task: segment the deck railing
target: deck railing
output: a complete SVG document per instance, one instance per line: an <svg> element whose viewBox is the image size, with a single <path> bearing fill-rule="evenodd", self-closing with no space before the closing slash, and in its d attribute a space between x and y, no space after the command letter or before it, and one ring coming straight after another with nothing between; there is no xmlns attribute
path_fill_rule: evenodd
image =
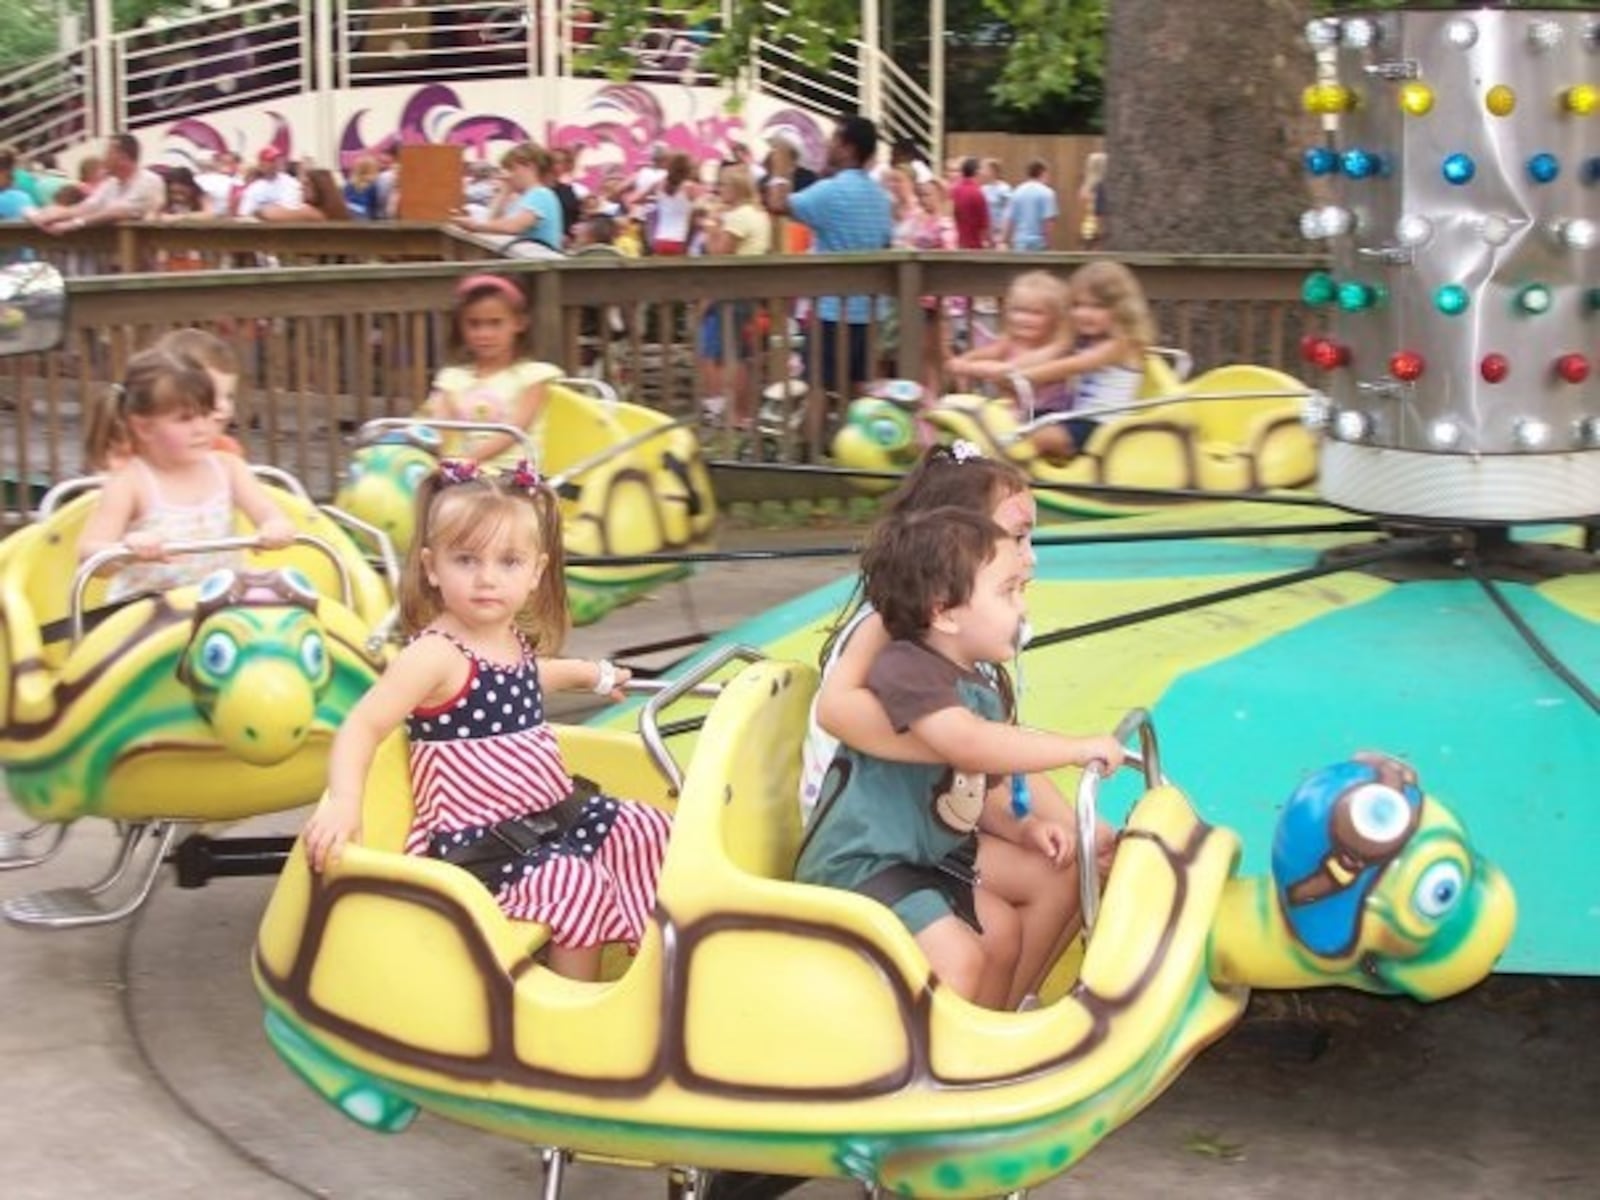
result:
<svg viewBox="0 0 1600 1200"><path fill-rule="evenodd" d="M15 522L26 515L31 490L80 472L84 405L102 402L131 354L169 329L191 324L212 330L232 344L242 361L239 432L252 458L295 472L316 496L331 496L346 461L350 433L365 419L410 413L420 404L446 351L451 290L468 265L462 261L371 262L337 266L308 265L98 276L71 283L69 341L54 352L0 359L0 476L8 482L0 519ZM605 377L628 397L674 413L696 412L707 389L697 345L705 312L717 312L730 357L746 336L757 347L747 366L755 390L798 377L792 396L767 411L767 452L792 460L822 455L838 401L823 394L814 356L804 352L819 339L810 301L825 295L868 294L884 298L870 333L870 355L884 373L919 379L933 365L928 350L952 336L981 337L997 328L999 299L1009 280L1023 269L1071 270L1080 256L889 252L878 255L634 260L580 257L548 262L496 262L493 269L516 276L530 291L534 354L569 371ZM1314 260L1294 258L1150 258L1130 260L1156 307L1161 340L1191 352L1198 368L1247 360L1298 372L1299 282ZM254 228L255 249L284 263L341 257L336 227ZM72 235L54 248L61 254L100 253L128 229ZM729 431L706 430L713 452L729 448ZM136 226L131 233L156 246L167 232ZM218 229L215 254L244 254ZM435 245L461 249L434 229Z"/></svg>

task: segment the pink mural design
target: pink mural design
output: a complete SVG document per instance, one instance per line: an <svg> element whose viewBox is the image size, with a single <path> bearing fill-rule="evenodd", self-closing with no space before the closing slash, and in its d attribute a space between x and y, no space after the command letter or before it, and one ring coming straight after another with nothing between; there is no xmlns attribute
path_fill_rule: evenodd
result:
<svg viewBox="0 0 1600 1200"><path fill-rule="evenodd" d="M670 121L658 90L633 83L603 86L571 121L549 121L543 129L544 145L571 150L578 161L579 176L596 187L607 169L616 167L630 173L649 162L655 146L686 153L697 162L726 157L733 142L744 142L759 156L766 141L782 135L796 144L808 165L822 164L827 136L814 116L796 108L781 109L766 118L753 139L743 117L722 112L680 121ZM525 125L497 113L465 111L455 89L434 82L416 88L405 100L397 128L375 135L363 128L374 110L363 107L346 121L338 143L338 167L347 172L360 156L394 154L404 145L459 144L470 160L492 160L500 150L533 137ZM233 150L248 160L265 147L230 143L212 122L189 117L172 124L165 133L176 155L200 165L219 150ZM268 112L274 129L268 144L292 158L293 129L280 113ZM693 96L697 89L682 89Z"/></svg>

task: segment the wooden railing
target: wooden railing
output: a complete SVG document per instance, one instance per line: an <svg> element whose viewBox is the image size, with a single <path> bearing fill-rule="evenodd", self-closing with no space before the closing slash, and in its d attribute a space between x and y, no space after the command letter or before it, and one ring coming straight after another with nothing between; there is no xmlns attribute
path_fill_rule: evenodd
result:
<svg viewBox="0 0 1600 1200"><path fill-rule="evenodd" d="M255 247L245 251L236 226L207 229L215 255L270 254L281 263L331 256L342 264L96 276L71 282L68 341L54 352L0 359L0 477L8 482L0 521L22 520L37 487L80 473L83 406L102 401L132 353L169 329L191 324L213 330L233 344L243 365L239 402L240 435L253 459L293 471L319 497L333 494L347 455L348 434L366 419L414 411L445 355L452 287L468 267L461 261L344 264L363 255L339 240L343 227L253 227ZM1079 256L889 252L875 255L641 260L578 257L546 262L494 262L494 270L517 277L531 294L531 333L536 357L613 382L627 397L676 413L697 411L705 390L695 355L702 313L716 302L739 300L738 317L753 315L766 341L750 367L758 389L787 378L794 361L809 357L802 387L771 416L769 449L790 460L825 453L829 410L813 357L801 352L818 334L807 303L820 295L868 294L886 298L870 331L871 358L887 373L920 378L928 364L924 348L958 330L997 326L998 301L1010 279L1024 269L1072 270ZM1298 372L1299 286L1314 258L1130 258L1157 311L1161 340L1191 352L1199 369L1229 361L1253 361ZM168 228L126 227L72 235L52 248L67 255L132 238L136 257L171 246ZM482 252L434 228L394 230L395 244L422 256L431 237L439 255ZM957 299L966 316L933 318L925 297ZM730 334L736 306L722 307Z"/></svg>

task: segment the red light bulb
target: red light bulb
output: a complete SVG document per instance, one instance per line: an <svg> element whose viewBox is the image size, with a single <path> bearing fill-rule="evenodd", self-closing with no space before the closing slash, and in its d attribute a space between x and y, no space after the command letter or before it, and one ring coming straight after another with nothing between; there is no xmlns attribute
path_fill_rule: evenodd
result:
<svg viewBox="0 0 1600 1200"><path fill-rule="evenodd" d="M1326 339L1316 333L1309 333L1302 336L1299 342L1300 355L1303 361L1310 363L1315 363L1318 348Z"/></svg>
<svg viewBox="0 0 1600 1200"><path fill-rule="evenodd" d="M1350 360L1349 348L1331 338L1319 338L1316 346L1312 348L1311 362L1323 371L1331 371L1347 365Z"/></svg>
<svg viewBox="0 0 1600 1200"><path fill-rule="evenodd" d="M1480 374L1485 381L1491 384L1497 384L1506 379L1509 374L1510 366L1508 359L1504 355L1497 353L1491 353L1484 356L1480 364Z"/></svg>
<svg viewBox="0 0 1600 1200"><path fill-rule="evenodd" d="M1415 351L1401 350L1392 355L1389 360L1390 374L1396 379L1403 382L1414 382L1424 373L1426 363L1423 357Z"/></svg>
<svg viewBox="0 0 1600 1200"><path fill-rule="evenodd" d="M1571 384L1578 384L1583 382L1589 377L1590 367L1588 360L1582 354L1573 353L1560 356L1555 362L1555 373L1564 381Z"/></svg>

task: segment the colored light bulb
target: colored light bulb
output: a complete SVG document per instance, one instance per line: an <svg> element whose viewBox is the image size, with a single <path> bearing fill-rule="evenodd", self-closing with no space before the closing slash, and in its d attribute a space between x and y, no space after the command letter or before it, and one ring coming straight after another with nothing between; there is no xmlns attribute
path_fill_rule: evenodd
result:
<svg viewBox="0 0 1600 1200"><path fill-rule="evenodd" d="M1425 370L1426 363L1422 355L1412 350L1401 350L1390 356L1389 363L1389 371L1394 378L1403 382L1413 382L1420 378Z"/></svg>
<svg viewBox="0 0 1600 1200"><path fill-rule="evenodd" d="M1590 373L1590 363L1584 355L1576 353L1561 355L1556 361L1554 367L1556 375L1565 382L1571 384L1579 384L1585 381Z"/></svg>
<svg viewBox="0 0 1600 1200"><path fill-rule="evenodd" d="M1309 306L1319 307L1331 304L1338 298L1339 288L1332 276L1325 272L1318 271L1309 275L1303 283L1301 293L1302 301Z"/></svg>
<svg viewBox="0 0 1600 1200"><path fill-rule="evenodd" d="M1356 17L1347 19L1342 23L1341 30L1342 40L1347 47L1360 49L1370 46L1377 40L1378 32L1376 25L1367 18Z"/></svg>
<svg viewBox="0 0 1600 1200"><path fill-rule="evenodd" d="M1345 441L1356 442L1365 440L1372 432L1373 422L1369 414L1354 409L1344 409L1339 411L1335 418L1333 428L1338 438Z"/></svg>
<svg viewBox="0 0 1600 1200"><path fill-rule="evenodd" d="M1304 91L1302 97L1303 106L1308 113L1315 115L1334 115L1346 112L1355 106L1354 93L1346 86L1338 83L1324 81L1309 85Z"/></svg>
<svg viewBox="0 0 1600 1200"><path fill-rule="evenodd" d="M1438 288L1434 296L1434 303L1439 312L1447 316L1456 316L1466 311L1470 304L1470 296L1467 289L1457 284L1447 284Z"/></svg>
<svg viewBox="0 0 1600 1200"><path fill-rule="evenodd" d="M1340 309L1346 312L1353 313L1366 311L1375 306L1379 298L1377 290L1374 286L1360 281L1350 280L1338 285L1337 302Z"/></svg>
<svg viewBox="0 0 1600 1200"><path fill-rule="evenodd" d="M1592 115L1600 105L1600 90L1593 85L1584 83L1568 88L1563 94L1562 98L1565 109L1574 115L1581 116Z"/></svg>
<svg viewBox="0 0 1600 1200"><path fill-rule="evenodd" d="M1564 35L1564 30L1561 24L1553 20L1542 19L1531 22L1528 29L1528 39L1532 48L1538 51L1548 51L1559 45Z"/></svg>
<svg viewBox="0 0 1600 1200"><path fill-rule="evenodd" d="M1490 384L1498 384L1502 382L1508 377L1510 370L1509 360L1503 354L1495 353L1488 353L1481 359L1479 366L1479 371L1483 380Z"/></svg>
<svg viewBox="0 0 1600 1200"><path fill-rule="evenodd" d="M1487 244L1497 247L1503 245L1510 239L1513 229L1510 220L1498 215L1489 215L1481 218L1476 223L1479 234Z"/></svg>
<svg viewBox="0 0 1600 1200"><path fill-rule="evenodd" d="M1555 155L1547 152L1541 152L1528 159L1527 170L1530 178L1537 184L1547 184L1553 181L1560 175L1560 163Z"/></svg>
<svg viewBox="0 0 1600 1200"><path fill-rule="evenodd" d="M1581 170L1581 176L1584 183L1590 186L1600 183L1600 156L1593 156L1585 161Z"/></svg>
<svg viewBox="0 0 1600 1200"><path fill-rule="evenodd" d="M1347 347L1331 338L1324 337L1317 340L1310 360L1315 366L1324 371L1331 371L1347 365L1350 360L1350 351Z"/></svg>
<svg viewBox="0 0 1600 1200"><path fill-rule="evenodd" d="M1380 165L1376 156L1363 149L1353 148L1344 152L1341 156L1341 166L1345 175L1353 179L1365 179L1377 173Z"/></svg>
<svg viewBox="0 0 1600 1200"><path fill-rule="evenodd" d="M1447 23L1445 29L1445 40L1455 48L1465 50L1476 44L1479 35L1477 25L1467 18L1454 18Z"/></svg>
<svg viewBox="0 0 1600 1200"><path fill-rule="evenodd" d="M1548 423L1538 417L1522 417L1513 422L1513 440L1520 450L1539 450L1549 443L1551 430Z"/></svg>
<svg viewBox="0 0 1600 1200"><path fill-rule="evenodd" d="M1446 157L1442 165L1442 175L1448 183L1459 186L1470 182L1476 171L1475 162L1468 154L1457 152Z"/></svg>
<svg viewBox="0 0 1600 1200"><path fill-rule="evenodd" d="M1516 107L1516 93L1509 85L1499 84L1489 89L1485 97L1485 106L1489 113L1498 117L1504 117L1510 115Z"/></svg>
<svg viewBox="0 0 1600 1200"><path fill-rule="evenodd" d="M1446 417L1435 420L1429 427L1429 439L1437 447L1444 449L1452 449L1460 443L1462 435L1461 425L1455 419Z"/></svg>
<svg viewBox="0 0 1600 1200"><path fill-rule="evenodd" d="M1337 172L1339 165L1339 156L1333 149L1323 146L1310 147L1304 152L1303 161L1306 171L1313 176L1325 176Z"/></svg>
<svg viewBox="0 0 1600 1200"><path fill-rule="evenodd" d="M1524 286L1516 295L1515 306L1518 311L1526 315L1538 315L1548 312L1554 302L1551 290L1543 284L1535 283Z"/></svg>
<svg viewBox="0 0 1600 1200"><path fill-rule="evenodd" d="M1560 222L1557 226L1557 235L1560 242L1569 249L1579 251L1591 249L1600 241L1600 229L1595 222L1586 218L1575 218Z"/></svg>
<svg viewBox="0 0 1600 1200"><path fill-rule="evenodd" d="M1304 361L1310 363L1315 361L1314 357L1316 348L1323 339L1321 335L1313 333L1308 333L1301 336L1299 343L1300 358Z"/></svg>
<svg viewBox="0 0 1600 1200"><path fill-rule="evenodd" d="M1399 94L1399 103L1402 110L1411 116L1422 116L1430 112L1434 104L1434 92L1427 84L1417 81L1409 81L1402 85Z"/></svg>
<svg viewBox="0 0 1600 1200"><path fill-rule="evenodd" d="M1423 245L1431 239L1433 232L1433 224L1430 219L1419 214L1406 214L1397 221L1395 229L1397 240L1403 245L1415 248Z"/></svg>
<svg viewBox="0 0 1600 1200"><path fill-rule="evenodd" d="M1314 49L1328 48L1337 44L1339 40L1339 23L1335 20L1324 18L1316 18L1307 22L1304 31L1305 40Z"/></svg>

